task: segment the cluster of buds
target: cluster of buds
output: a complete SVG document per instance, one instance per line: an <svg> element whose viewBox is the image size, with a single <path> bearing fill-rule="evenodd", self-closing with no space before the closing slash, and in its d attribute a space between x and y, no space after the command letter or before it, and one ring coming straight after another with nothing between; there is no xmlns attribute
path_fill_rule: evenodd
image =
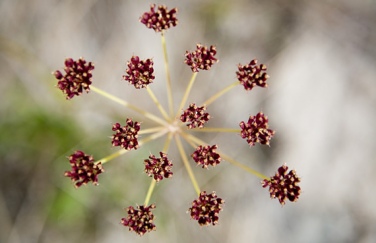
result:
<svg viewBox="0 0 376 243"><path fill-rule="evenodd" d="M208 194L200 189L191 169L184 148L181 144L180 137L182 137L195 149L191 155L194 162L203 168L214 167L222 161L221 155L227 161L263 179L262 187L269 187L270 198L278 199L280 204L284 205L287 199L292 202L297 201L300 195L300 179L296 174L295 170L288 171L287 165L281 166L273 177L269 178L234 160L222 153L217 153L218 145L199 145L205 143L193 135L189 134L189 129L198 128L197 132L212 131L216 132L233 131L240 132L241 137L252 147L257 143L268 146L276 131L269 128L267 116L260 112L254 116L249 116L248 121L241 121L237 129L203 127L211 119L205 105L200 107L193 103L180 115L172 113L173 104L171 96L170 107L170 117L164 109L148 87L147 90L160 110L165 120L126 102L119 102L156 123L160 126L141 131L140 123L128 118L125 127L116 122L112 127L113 134L111 144L122 148L116 153L95 162L93 157L79 150L75 152L68 158L71 166L71 171L66 171L65 176L70 177L77 188L92 181L93 185L98 185L98 175L104 172L102 164L130 150L137 150L140 145L168 134L163 151L168 151L171 140L175 138L184 164L187 170L198 197L192 203L188 210L192 219L196 220L200 226L218 224L219 215L225 201L214 193ZM155 203L147 206L155 185L163 179L172 177L172 163L164 152L160 152L160 158L150 154L148 159L144 160L145 172L152 180L144 205L126 208L128 216L120 220L122 224L139 235L155 230L154 215L151 211L156 208ZM55 71L54 75L58 81L57 87L66 95L67 100L79 95L84 91L88 92L92 83L91 71L95 68L91 62L87 62L82 58L75 60L68 58L65 62L65 76L59 71ZM191 81L182 100L180 109L184 106L187 97L199 70L209 70L218 60L215 56L217 51L215 46L207 47L197 43L195 51L185 53L185 62L193 72ZM127 63L126 74L122 77L137 89L145 88L155 79L152 59L140 60L139 56L133 56ZM152 3L149 12L145 12L140 18L140 22L149 28L164 35L164 31L177 25L176 8L169 10L163 5L157 7ZM266 80L270 77L266 72L266 64L257 65L257 60L253 59L249 64L243 65L239 64L236 74L238 81L243 85L245 90L251 90L256 86L267 88ZM116 101L121 100L92 86L92 90ZM214 95L206 102L207 105L230 89L226 88ZM143 134L155 133L139 142L138 137L139 132ZM167 67L167 50L164 45L164 53ZM234 84L238 84L237 80Z"/></svg>
<svg viewBox="0 0 376 243"><path fill-rule="evenodd" d="M193 103L189 105L189 106L183 113L180 117L180 120L185 123L189 129L198 128L196 127L200 128L204 127L204 124L209 121L210 117L209 113L205 112L207 107L203 106L199 107Z"/></svg>
<svg viewBox="0 0 376 243"><path fill-rule="evenodd" d="M137 210L133 206L129 206L126 210L128 214L127 218L123 218L122 217L121 222L123 225L128 227L130 231L133 231L142 236L144 234L151 231L156 230L156 227L154 223L153 224L154 217L153 213L150 211L156 208L157 207L153 204L149 205L151 206L147 206L141 205L142 206L137 206Z"/></svg>
<svg viewBox="0 0 376 243"><path fill-rule="evenodd" d="M154 155L150 155L148 159L144 160L145 167L145 171L148 175L149 176L153 176L153 177L157 182L163 179L164 178L168 178L172 177L173 173L172 171L171 173L171 169L173 165L169 159L167 158L167 154L160 152L160 158L156 158Z"/></svg>
<svg viewBox="0 0 376 243"><path fill-rule="evenodd" d="M210 145L205 146L199 145L201 146L197 147L193 154L191 156L195 162L199 165L202 165L202 168L208 168L209 165L213 166L213 167L220 163L221 159L220 155L216 152L217 147L219 146L215 145L210 146Z"/></svg>
<svg viewBox="0 0 376 243"><path fill-rule="evenodd" d="M140 123L138 122L133 122L131 118L130 120L129 117L126 121L126 125L122 127L119 123L115 123L112 128L112 131L115 131L115 134L113 134L112 139L112 145L115 146L120 146L127 150L136 149L138 148L138 133L140 129Z"/></svg>
<svg viewBox="0 0 376 243"><path fill-rule="evenodd" d="M296 174L295 170L290 170L288 173L288 167L285 163L283 166L279 167L275 175L269 179L265 179L261 182L263 187L269 187L270 197L274 199L275 198L279 199L280 204L284 205L286 198L292 202L296 202L299 198L301 189L298 185L300 178Z"/></svg>
<svg viewBox="0 0 376 243"><path fill-rule="evenodd" d="M58 70L53 73L58 81L57 87L66 95L66 99L72 99L75 95L78 96L84 91L89 92L92 81L92 70L94 69L94 65L90 62L86 63L86 61L82 58L75 61L71 58L65 59L65 76Z"/></svg>
<svg viewBox="0 0 376 243"><path fill-rule="evenodd" d="M150 59L142 60L137 56L132 56L131 60L127 63L128 68L126 70L126 74L128 75L123 75L123 79L127 81L131 84L135 86L136 89L144 88L151 83L155 79L153 66L154 62Z"/></svg>
<svg viewBox="0 0 376 243"><path fill-rule="evenodd" d="M199 72L199 70L209 70L213 64L217 63L219 61L215 58L216 52L217 54L216 47L214 46L210 46L209 48L200 44L196 44L196 50L192 52L190 52L186 51L185 58L185 63L189 66L191 67L192 72Z"/></svg>
<svg viewBox="0 0 376 243"><path fill-rule="evenodd" d="M210 225L208 224L216 225L218 222L219 216L218 218L219 213L222 209L221 205L224 204L224 200L220 198L218 198L215 192L210 193L212 194L207 194L206 191L202 191L199 196L200 197L192 202L192 206L189 210L192 219L197 220L199 224L199 225L203 226L204 225Z"/></svg>
<svg viewBox="0 0 376 243"><path fill-rule="evenodd" d="M273 136L276 132L268 128L268 118L261 112L254 116L250 116L247 122L242 121L239 125L241 129L241 137L246 140L249 145L254 147L255 143L258 143L266 145L270 145L270 141Z"/></svg>
<svg viewBox="0 0 376 243"><path fill-rule="evenodd" d="M264 87L268 87L266 82L269 77L269 76L266 72L267 68L265 64L261 64L258 66L256 65L258 61L256 59L252 59L249 64L243 65L239 64L238 67L238 71L236 72L238 80L239 80L246 90L252 90L254 86Z"/></svg>
<svg viewBox="0 0 376 243"><path fill-rule="evenodd" d="M89 183L87 182L91 182L95 185L98 185L98 175L104 172L104 170L102 167L101 162L95 163L92 156L88 155L81 151L77 151L68 157L71 167L71 171L66 171L65 174L66 177L70 177L73 182L75 183L75 187L81 187L79 186Z"/></svg>
<svg viewBox="0 0 376 243"><path fill-rule="evenodd" d="M178 21L176 17L177 11L177 9L175 8L168 10L166 6L162 5L158 6L157 10L155 10L156 5L152 4L150 7L150 12L145 12L140 18L140 22L144 24L148 28L150 28L157 32L161 32L177 25Z"/></svg>

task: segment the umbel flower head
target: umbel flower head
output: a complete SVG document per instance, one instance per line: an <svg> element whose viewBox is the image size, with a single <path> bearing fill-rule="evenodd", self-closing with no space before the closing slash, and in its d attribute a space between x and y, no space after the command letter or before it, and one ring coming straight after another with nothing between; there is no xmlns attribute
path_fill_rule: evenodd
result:
<svg viewBox="0 0 376 243"><path fill-rule="evenodd" d="M300 179L296 174L295 170L290 170L288 173L288 167L285 163L284 165L278 168L278 170L274 176L270 177L270 179L264 179L261 183L264 188L269 186L270 197L278 199L281 205L285 205L285 200L287 199L292 202L296 202L299 198L301 189L298 185L300 181Z"/></svg>
<svg viewBox="0 0 376 243"><path fill-rule="evenodd" d="M175 8L168 10L166 6L162 5L158 6L156 11L155 9L156 5L155 4L151 4L149 12L145 12L140 18L140 22L144 24L148 28L154 29L154 31L159 32L161 32L170 28L177 25L178 21L176 17L177 9Z"/></svg>
<svg viewBox="0 0 376 243"><path fill-rule="evenodd" d="M205 146L199 145L191 156L195 162L199 165L202 165L202 168L206 168L210 165L214 167L215 166L220 163L221 159L220 155L216 152L217 147L219 146L215 145L210 146L210 145Z"/></svg>
<svg viewBox="0 0 376 243"><path fill-rule="evenodd" d="M132 121L129 117L126 121L126 125L122 127L119 123L115 123L112 128L112 130L116 132L114 133L112 137L112 145L115 146L120 146L124 148L126 150L137 149L139 145L138 144L138 133L140 129L140 124L141 123Z"/></svg>
<svg viewBox="0 0 376 243"><path fill-rule="evenodd" d="M267 87L267 83L266 82L269 77L269 76L266 72L267 68L265 64L261 64L258 66L256 65L258 61L256 59L252 59L249 64L243 65L239 64L238 67L238 71L236 72L238 80L239 80L246 90L252 90L253 86Z"/></svg>
<svg viewBox="0 0 376 243"><path fill-rule="evenodd" d="M216 93L210 94L212 90L205 90L205 95L211 95L203 102L204 106L197 106L195 102L191 101L187 109L183 110L189 100L191 91L200 70L209 70L218 60L216 56L217 51L215 46L208 47L198 44L193 52L185 51L185 62L193 72L183 96L181 97L179 108L174 111L175 99L179 92L174 93L170 71L168 60L165 31L169 28L177 25L176 8L168 10L166 6L152 4L149 12L145 12L139 20L149 28L161 33L163 59L165 67L168 109L166 111L163 103L156 96L164 96L162 91L155 95L152 88L148 86L155 79L152 59L141 60L138 56L132 56L128 63L123 79L134 85L136 89L146 88L147 92L159 111L159 115L139 107L139 100L134 100L130 103L91 85L91 72L94 68L91 62L87 62L82 58L76 61L70 58L65 61L65 75L58 71L54 73L58 81L58 88L64 92L68 99L90 90L102 96L120 104L129 110L138 113L140 119L147 119L141 130L140 122L127 118L124 126L116 122L112 127L112 145L120 147L117 151L95 162L92 156L87 155L81 151L77 151L68 158L73 170L65 172L65 176L70 177L77 187L90 182L96 185L98 181L98 175L103 172L102 164L150 142L157 143L145 148L160 147L160 157L151 155L143 161L144 171L152 179L143 205L135 207L130 206L126 209L128 214L125 218L120 219L122 224L139 235L156 229L152 211L157 207L153 204L148 205L157 182L173 175L171 169L173 165L167 156L174 142L179 152L181 159L174 160L183 164L198 198L193 201L189 211L191 218L197 221L199 225L217 225L224 201L214 193L208 194L200 186L191 167L193 161L203 168L214 167L224 160L241 169L262 179L262 187L269 187L270 196L277 199L283 205L287 199L291 201L297 201L300 194L299 179L294 170L288 172L287 165L280 167L275 175L269 178L246 165L230 157L225 152L217 153L218 145L210 145L200 138L200 134L210 132L216 133L239 134L251 147L258 143L268 145L275 132L269 128L268 119L262 112L249 117L248 121L241 121L238 127L211 127L207 123L211 117L206 111L206 107L241 83L247 91L256 86L267 87L266 81L269 77L266 73L266 66L262 64L258 66L256 58L245 65L238 65L237 78L232 84L226 85ZM226 110L220 114L230 119ZM138 135L143 134L144 138L138 142ZM159 143L161 137L165 137L165 142ZM223 145L222 150L227 148ZM139 185L135 180L134 184Z"/></svg>
<svg viewBox="0 0 376 243"><path fill-rule="evenodd" d="M153 177L157 182L163 179L164 178L168 178L172 177L173 173L172 174L171 169L173 165L169 159L167 158L167 154L160 152L160 158L156 158L154 155L150 155L148 159L144 160L145 167L145 171L148 175L149 176L153 176Z"/></svg>
<svg viewBox="0 0 376 243"><path fill-rule="evenodd" d="M128 214L129 215L125 218L121 218L121 223L125 226L129 227L129 230L134 232L141 236L148 232L155 230L156 228L155 224L153 223L154 217L153 213L150 211L156 208L157 207L153 204L149 205L151 206L140 205L142 206L137 206L137 210L133 206L129 206L126 210Z"/></svg>
<svg viewBox="0 0 376 243"><path fill-rule="evenodd" d="M64 69L65 73L64 75L58 70L53 73L58 81L57 87L66 95L66 99L72 99L75 95L78 96L84 91L89 92L92 81L92 76L91 71L95 68L91 61L87 63L82 57L76 61L71 58L67 58L65 61L65 67Z"/></svg>
<svg viewBox="0 0 376 243"><path fill-rule="evenodd" d="M186 124L189 129L196 128L196 127L200 128L204 127L204 124L209 121L210 117L209 113L205 112L207 107L203 106L199 107L195 104L193 103L189 105L189 106L183 113L180 117L180 120Z"/></svg>
<svg viewBox="0 0 376 243"><path fill-rule="evenodd" d="M95 164L92 156L88 155L81 151L77 151L69 156L69 160L71 167L71 171L66 171L65 174L66 177L70 177L73 182L75 182L75 187L79 187L84 184L91 182L95 185L99 184L98 183L98 175L105 171L102 167L101 162Z"/></svg>
<svg viewBox="0 0 376 243"><path fill-rule="evenodd" d="M202 226L211 224L215 226L218 222L219 216L218 218L219 213L222 209L222 204L224 204L224 200L220 198L218 198L215 192L210 193L212 194L207 194L206 191L202 191L199 196L200 197L192 202L192 207L188 209L192 218L192 219L197 220L200 226L201 225Z"/></svg>
<svg viewBox="0 0 376 243"><path fill-rule="evenodd" d="M250 116L248 122L241 121L239 125L241 129L241 137L247 141L247 142L250 146L254 146L256 142L265 145L269 145L272 137L275 133L276 132L268 128L268 118L261 112L260 112L255 116Z"/></svg>
<svg viewBox="0 0 376 243"><path fill-rule="evenodd" d="M126 70L126 74L128 75L123 75L123 79L127 81L131 84L135 86L136 89L145 88L148 84L152 83L155 78L154 73L153 65L153 61L150 59L142 60L137 56L132 56L131 60L127 63L128 68Z"/></svg>
<svg viewBox="0 0 376 243"><path fill-rule="evenodd" d="M186 51L185 58L185 63L189 66L191 67L192 72L199 72L199 68L201 70L209 70L213 64L217 63L219 61L215 58L216 52L217 54L216 47L214 46L210 46L210 48L207 47L200 44L196 44L196 50L192 52L190 52Z"/></svg>

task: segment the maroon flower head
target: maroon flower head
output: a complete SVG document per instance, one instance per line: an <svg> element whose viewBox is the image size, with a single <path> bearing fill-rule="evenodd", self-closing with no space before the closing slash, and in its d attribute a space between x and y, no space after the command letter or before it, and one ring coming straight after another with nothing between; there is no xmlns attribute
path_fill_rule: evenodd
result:
<svg viewBox="0 0 376 243"><path fill-rule="evenodd" d="M264 179L261 183L264 188L269 186L270 198L278 198L281 205L284 205L286 198L292 202L296 202L298 200L301 190L298 184L300 182L300 178L296 174L295 170L290 170L288 173L288 166L285 164L279 168L275 175L268 179Z"/></svg>
<svg viewBox="0 0 376 243"><path fill-rule="evenodd" d="M129 215L125 218L121 218L121 223L125 226L129 227L129 231L133 231L137 233L137 234L141 236L147 232L148 232L152 231L156 229L156 227L153 222L154 218L154 214L150 211L154 209L157 207L153 204L149 205L151 206L137 206L137 210L132 206L130 206L126 209L128 214Z"/></svg>
<svg viewBox="0 0 376 243"><path fill-rule="evenodd" d="M75 182L75 187L77 188L84 184L86 184L91 181L94 185L98 185L98 175L105 171L102 167L101 162L95 164L93 157L88 155L81 151L77 151L68 157L69 159L71 167L71 171L66 171L65 174L66 177L70 177L73 182Z"/></svg>
<svg viewBox="0 0 376 243"><path fill-rule="evenodd" d="M154 73L153 65L153 61L151 59L141 60L140 60L138 56L132 56L131 60L127 62L128 69L127 67L126 71L126 75L123 75L123 79L127 81L131 84L135 86L136 89L145 88L148 84L152 83L155 78Z"/></svg>
<svg viewBox="0 0 376 243"><path fill-rule="evenodd" d="M166 6L162 5L158 6L157 10L155 10L156 5L155 4L151 4L150 8L150 12L145 12L140 18L140 22L144 24L148 28L154 29L155 32L161 32L170 28L177 25L178 21L176 17L177 12L177 8L174 8L170 10L168 10Z"/></svg>
<svg viewBox="0 0 376 243"><path fill-rule="evenodd" d="M180 117L180 120L185 123L186 123L187 127L190 129L198 127L198 128L202 128L206 122L210 119L210 117L209 113L205 112L206 111L206 107L204 106L198 107L193 103L189 105L189 106L183 113Z"/></svg>
<svg viewBox="0 0 376 243"><path fill-rule="evenodd" d="M138 132L140 129L140 123L138 122L133 122L131 118L130 120L129 117L126 121L126 125L122 127L119 123L115 123L112 128L112 130L116 132L114 133L112 137L112 145L115 146L120 146L127 150L136 149L138 148Z"/></svg>
<svg viewBox="0 0 376 243"><path fill-rule="evenodd" d="M202 191L199 196L200 197L192 202L192 206L189 210L190 213L193 220L194 219L198 221L198 222L201 226L206 225L213 224L211 225L216 225L218 222L219 216L218 218L219 213L222 209L221 205L225 202L220 197L219 199L214 191L212 194L206 195L206 191Z"/></svg>
<svg viewBox="0 0 376 243"><path fill-rule="evenodd" d="M90 62L86 63L86 61L82 58L75 61L71 58L65 59L65 69L64 67L65 74L63 75L59 70L55 71L54 75L58 81L57 87L66 95L66 99L72 99L75 95L79 96L84 91L89 92L92 81L92 76L91 72L94 68L94 65Z"/></svg>
<svg viewBox="0 0 376 243"><path fill-rule="evenodd" d="M156 158L154 155L150 155L148 159L144 160L145 166L145 172L151 177L152 175L157 182L163 179L163 178L167 178L172 177L173 173L172 174L171 169L173 165L169 159L167 158L167 154L160 152L160 158Z"/></svg>
<svg viewBox="0 0 376 243"><path fill-rule="evenodd" d="M192 71L195 72L199 72L199 69L204 70L209 70L213 64L218 62L218 60L213 56L215 56L217 51L215 46L210 46L210 48L200 45L202 44L197 44L196 49L195 51L191 52L186 51L185 58L185 63L189 66L190 66Z"/></svg>
<svg viewBox="0 0 376 243"><path fill-rule="evenodd" d="M251 61L250 62L250 63L243 66L243 65L239 64L238 67L238 71L236 72L239 82L243 85L246 90L251 90L255 86L266 87L268 86L266 82L269 77L270 77L266 72L267 68L266 65L262 64L258 65L260 66L255 65L257 64L257 60L255 59Z"/></svg>
<svg viewBox="0 0 376 243"><path fill-rule="evenodd" d="M220 163L221 159L220 155L215 151L219 147L216 145L209 146L211 145L203 146L201 145L197 147L195 151L191 156L198 165L202 165L202 168L206 168L209 166L207 165L215 166Z"/></svg>
<svg viewBox="0 0 376 243"><path fill-rule="evenodd" d="M248 122L241 121L239 125L241 129L241 136L242 138L247 140L247 141L250 146L254 146L256 142L261 143L259 144L269 145L272 137L275 133L276 132L268 128L268 118L261 112L254 116L250 116Z"/></svg>

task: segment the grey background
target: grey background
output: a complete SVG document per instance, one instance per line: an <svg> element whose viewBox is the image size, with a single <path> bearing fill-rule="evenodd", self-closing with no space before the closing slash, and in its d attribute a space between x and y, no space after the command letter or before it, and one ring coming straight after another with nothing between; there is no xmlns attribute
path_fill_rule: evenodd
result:
<svg viewBox="0 0 376 243"><path fill-rule="evenodd" d="M93 93L67 101L57 88L51 72L63 68L64 59L83 57L95 63L94 85L154 113L159 114L145 90L137 90L121 80L126 62L133 55L154 59L157 78L151 87L163 105L167 105L162 52L159 35L144 27L138 20L142 13L149 10L150 1L58 1L32 0L28 1L2 0L0 4L0 115L2 131L10 129L10 124L20 124L12 127L10 138L2 134L0 210L0 242L310 242L376 242L375 156L376 82L375 78L376 40L376 4L374 0L352 1L295 1L291 0L275 1L195 1L165 1L166 6L178 8L179 25L166 33L176 109L191 74L190 69L183 64L185 50L193 50L197 43L217 45L219 62L209 72L200 72L188 102L202 102L235 80L236 65L256 58L269 67L269 88L245 91L239 86L216 101L209 110L213 117L212 126L237 127L239 122L260 111L268 115L271 128L277 131L269 149L259 146L251 148L235 134L199 134L208 142L217 143L224 152L267 175L272 175L278 167L284 163L296 170L301 179L302 194L298 202L281 207L276 200L270 200L267 191L260 186L259 179L225 162L207 172L198 167L193 168L201 185L207 191L214 191L227 201L216 227L199 227L186 212L191 202L196 196L174 146L170 149L176 165L172 184L165 180L158 184L151 201L157 203L156 220L158 230L141 237L129 231L118 222L125 216L124 207L143 203L149 183L137 162L160 149L158 142L105 164L106 173L100 177L100 186L74 189L70 181L61 175L68 169L65 157L75 150L84 148L100 157L117 150L110 148L111 124L127 117L143 118ZM23 118L22 114L31 109L44 112L57 119L68 119L64 124L77 126L76 138L65 151L54 152L59 143L48 137L48 128L38 144L44 145L34 149L35 158L21 159L26 149L19 144L30 143L24 136L23 130L32 131L31 120ZM8 147L10 139L17 141Z"/></svg>

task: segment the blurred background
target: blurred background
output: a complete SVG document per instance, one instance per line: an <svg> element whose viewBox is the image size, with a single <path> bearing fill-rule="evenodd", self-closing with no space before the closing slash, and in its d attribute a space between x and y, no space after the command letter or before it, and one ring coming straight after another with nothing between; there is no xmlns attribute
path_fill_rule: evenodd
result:
<svg viewBox="0 0 376 243"><path fill-rule="evenodd" d="M99 176L100 186L87 185L77 189L63 173L70 169L67 157L76 150L82 150L98 159L118 150L111 147L112 123L124 123L127 117L142 121L144 127L153 126L148 120L92 92L67 101L56 85L52 72L63 69L65 57L84 58L95 63L93 85L159 115L158 111L145 90L136 90L121 78L126 68L126 62L133 55L154 59L156 79L151 87L163 105L167 107L164 67L160 36L140 23L139 18L149 7L150 1L113 1L1 0L0 6L0 242L279 242L351 242L368 243L376 241L376 176L376 128L376 67L376 4L374 0L350 1L279 0L263 1L238 0L176 1L168 0L156 3L178 8L179 26L167 31L166 37L176 109L192 72L183 62L185 50L194 50L196 43L217 46L219 62L209 71L199 73L188 102L199 103L236 80L237 63L245 64L255 58L268 66L268 89L256 88L248 92L238 86L207 108L213 118L207 125L215 127L238 127L239 122L262 110L269 117L270 127L277 131L269 147L256 146L251 148L236 134L197 134L207 142L218 144L221 151L267 175L273 175L278 167L285 163L301 177L302 195L297 203L288 203L283 207L275 200L271 200L267 190L261 187L259 179L225 162L207 172L198 167L193 168L202 189L215 192L226 201L217 227L201 227L186 213L196 195L174 144L169 152L174 164L174 178L158 183L150 201L158 204L155 211L157 230L140 237L120 224L121 218L126 216L125 207L143 203L150 181L143 171L143 159L160 151L163 140L149 144L105 164L105 173ZM186 144L187 153L193 150Z"/></svg>

